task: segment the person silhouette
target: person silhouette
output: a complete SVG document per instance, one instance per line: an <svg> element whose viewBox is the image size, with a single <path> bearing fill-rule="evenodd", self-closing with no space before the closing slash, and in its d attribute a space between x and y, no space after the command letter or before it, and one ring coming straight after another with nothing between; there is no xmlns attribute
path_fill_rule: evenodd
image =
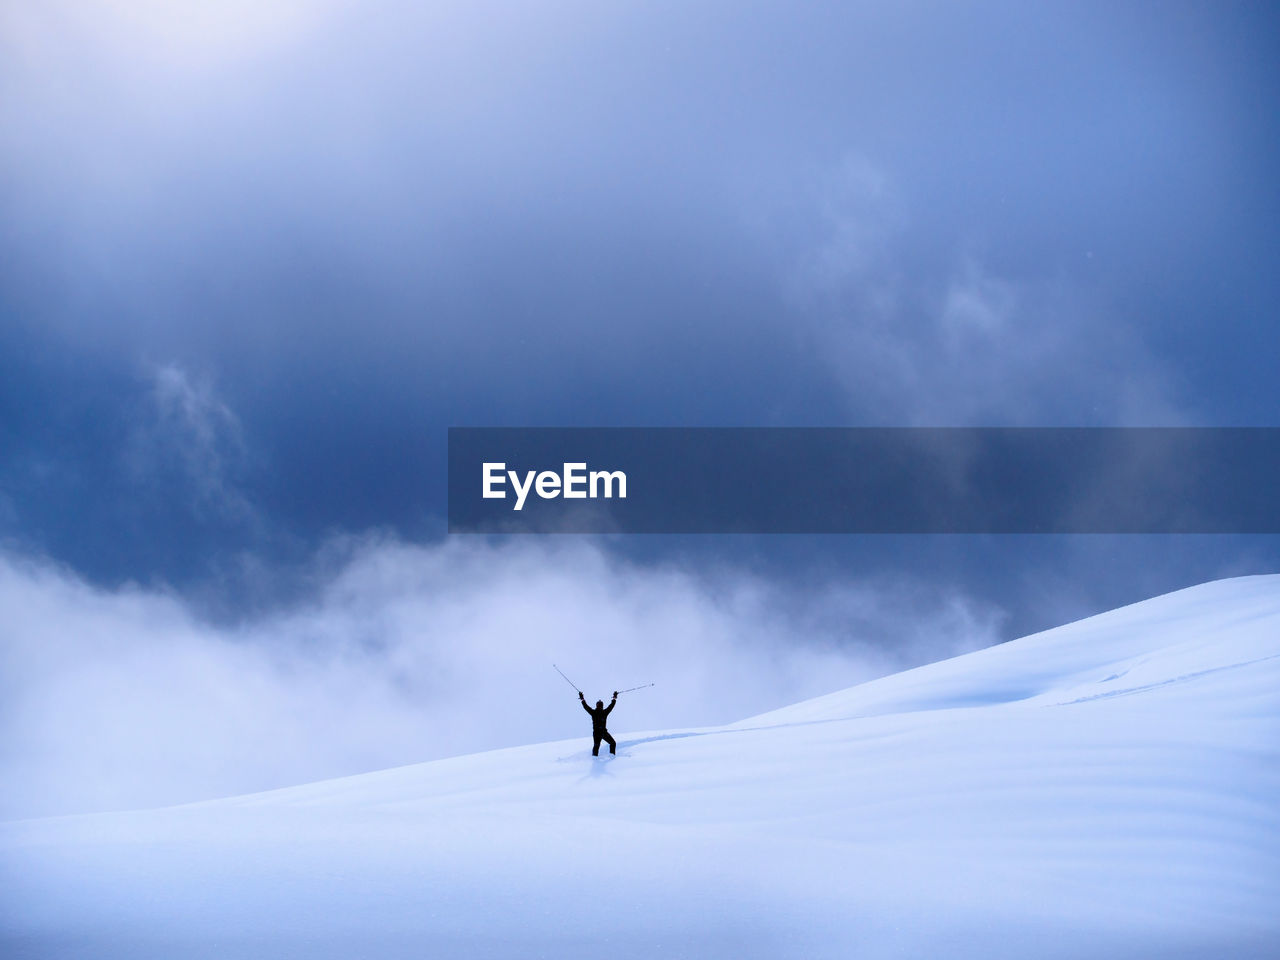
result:
<svg viewBox="0 0 1280 960"><path fill-rule="evenodd" d="M608 743L610 755L616 755L616 742L606 729L606 719L616 704L618 694L616 690L607 708L602 701L598 699L594 708L588 705L582 692L578 690L578 694L582 707L591 715L592 721L593 748L592 755L598 757L601 741Z"/></svg>

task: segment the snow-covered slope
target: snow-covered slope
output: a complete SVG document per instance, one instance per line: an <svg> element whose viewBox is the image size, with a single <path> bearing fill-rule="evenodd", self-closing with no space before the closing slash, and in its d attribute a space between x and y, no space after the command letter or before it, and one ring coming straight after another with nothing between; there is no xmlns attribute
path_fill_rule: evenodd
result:
<svg viewBox="0 0 1280 960"><path fill-rule="evenodd" d="M826 957L1280 957L1280 577L1252 577L1195 587L990 649L896 675L721 728L620 735L620 757L593 762L582 740L514 748L238 798L152 811L0 824L0 952L7 957Z"/></svg>

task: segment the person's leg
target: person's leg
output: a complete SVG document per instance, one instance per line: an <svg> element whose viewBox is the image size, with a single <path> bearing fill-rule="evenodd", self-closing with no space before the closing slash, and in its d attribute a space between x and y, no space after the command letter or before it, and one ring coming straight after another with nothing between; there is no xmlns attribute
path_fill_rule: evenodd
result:
<svg viewBox="0 0 1280 960"><path fill-rule="evenodd" d="M592 754L594 756L598 756L601 739L600 735L595 735L593 739L594 739Z"/></svg>
<svg viewBox="0 0 1280 960"><path fill-rule="evenodd" d="M616 754L616 740L607 732L603 734L603 739L608 743L610 754Z"/></svg>

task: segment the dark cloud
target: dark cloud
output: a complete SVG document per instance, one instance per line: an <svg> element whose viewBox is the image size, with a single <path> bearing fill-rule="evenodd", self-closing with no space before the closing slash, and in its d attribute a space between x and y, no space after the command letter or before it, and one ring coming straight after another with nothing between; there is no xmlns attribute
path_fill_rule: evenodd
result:
<svg viewBox="0 0 1280 960"><path fill-rule="evenodd" d="M9 5L0 18L0 528L11 541L66 561L98 582L262 580L277 562L304 562L331 533L379 528L426 540L443 530L443 429L451 424L1271 423L1279 282L1266 257L1277 245L1277 15L1259 7L1120 4L845 5L689 4L231 4L180 17L166 4L85 2ZM1167 584L1271 553L1253 542L1206 551L1150 543L1124 575L1109 548L808 542L799 566L887 564L992 592L1015 591L1023 560L1095 577L1094 599L1135 592L1145 563ZM613 544L626 552L739 553L738 544ZM743 554L784 557L790 548L757 543Z"/></svg>

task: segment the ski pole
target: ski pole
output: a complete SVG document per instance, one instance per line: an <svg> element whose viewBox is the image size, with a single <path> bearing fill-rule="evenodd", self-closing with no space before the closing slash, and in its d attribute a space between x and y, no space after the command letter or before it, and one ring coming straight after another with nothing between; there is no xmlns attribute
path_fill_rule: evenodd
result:
<svg viewBox="0 0 1280 960"><path fill-rule="evenodd" d="M578 688L569 679L558 667L558 666L553 663L553 667L560 676L578 693Z"/></svg>
<svg viewBox="0 0 1280 960"><path fill-rule="evenodd" d="M655 686L655 683L648 683L618 691L619 695L637 690Z"/></svg>

